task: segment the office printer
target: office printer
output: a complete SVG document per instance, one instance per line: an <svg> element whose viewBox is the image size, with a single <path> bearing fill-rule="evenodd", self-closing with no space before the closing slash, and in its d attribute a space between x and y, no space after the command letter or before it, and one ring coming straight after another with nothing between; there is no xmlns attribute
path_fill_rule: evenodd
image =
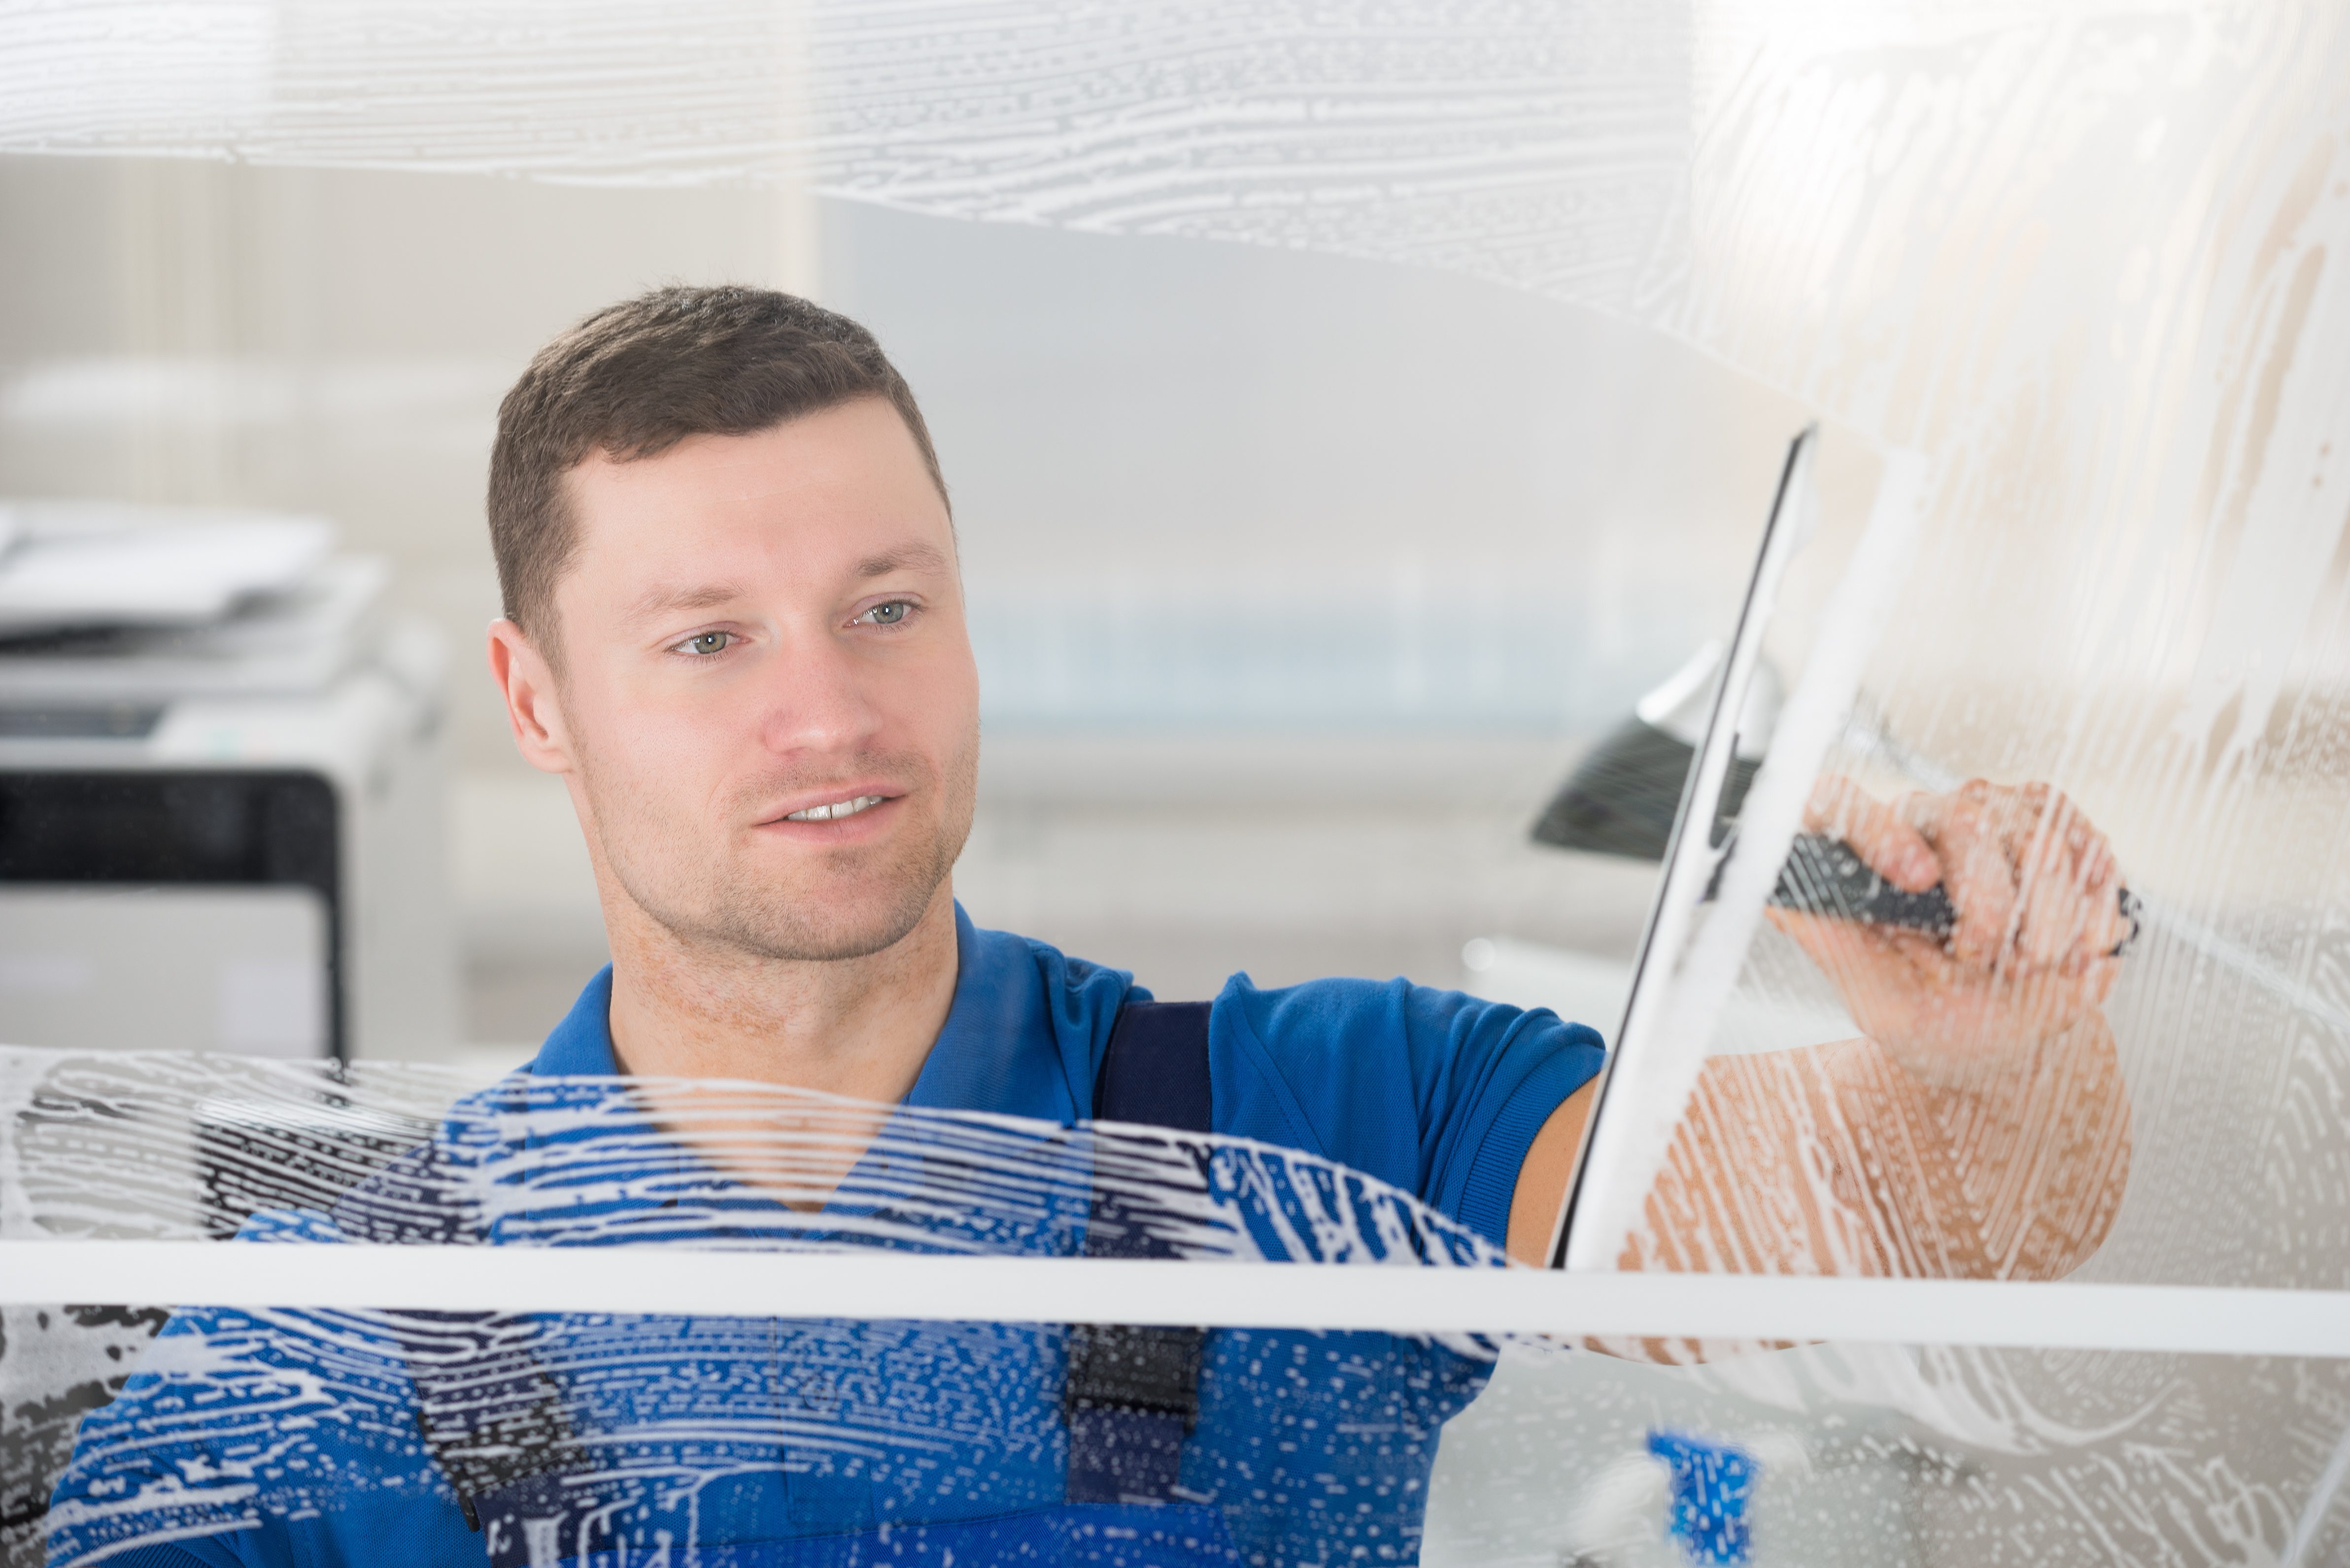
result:
<svg viewBox="0 0 2350 1568"><path fill-rule="evenodd" d="M430 1054L457 1037L456 969L447 898L442 643L432 625L390 610L382 560L334 553L334 527L325 520L229 511L78 502L0 503L0 1043L71 1049L194 1049L288 1057Z"/></svg>

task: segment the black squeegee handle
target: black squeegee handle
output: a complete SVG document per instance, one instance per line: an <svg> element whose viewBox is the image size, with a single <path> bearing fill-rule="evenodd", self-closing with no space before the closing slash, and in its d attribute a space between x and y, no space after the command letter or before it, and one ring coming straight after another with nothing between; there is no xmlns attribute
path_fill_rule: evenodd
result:
<svg viewBox="0 0 2350 1568"><path fill-rule="evenodd" d="M1848 843L1825 835L1797 834L1770 901L1776 906L1808 913L1908 929L1946 939L1955 928L1957 913L1940 884L1918 893L1901 889L1877 874ZM2116 957L2128 949L2140 932L2140 904L2126 888L2118 892L2122 915L2130 921L2131 932L2115 950Z"/></svg>

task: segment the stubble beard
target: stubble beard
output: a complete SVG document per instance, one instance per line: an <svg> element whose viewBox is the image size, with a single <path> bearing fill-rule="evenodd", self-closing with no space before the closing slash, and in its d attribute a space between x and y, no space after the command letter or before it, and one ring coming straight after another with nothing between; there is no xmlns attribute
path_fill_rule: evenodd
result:
<svg viewBox="0 0 2350 1568"><path fill-rule="evenodd" d="M677 827L681 816L634 789L605 789L598 769L583 762L582 779L595 811L601 857L631 903L687 952L740 961L836 961L867 957L892 947L916 928L948 879L968 836L975 806L978 736L975 725L941 769L913 753L872 753L859 759L862 776L879 775L911 784L907 798L932 807L922 818L906 823L886 844L814 851L804 857L809 874L786 882L741 853L740 826L707 827L696 842ZM722 823L739 824L764 801L820 788L831 780L785 775L760 780L722 808ZM852 882L858 896L843 900L837 893ZM837 777L861 771L828 770Z"/></svg>

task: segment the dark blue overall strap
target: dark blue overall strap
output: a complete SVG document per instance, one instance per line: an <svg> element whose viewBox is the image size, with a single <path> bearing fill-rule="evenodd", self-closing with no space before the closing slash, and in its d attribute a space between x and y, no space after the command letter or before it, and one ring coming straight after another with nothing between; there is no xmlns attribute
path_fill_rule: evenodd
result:
<svg viewBox="0 0 2350 1568"><path fill-rule="evenodd" d="M1196 1422L1203 1330L1138 1325L1074 1324L1070 1329L1062 1413L1070 1431L1066 1499L1073 1502L1170 1501L1179 1479L1181 1442ZM1120 1009L1095 1086L1094 1118L1204 1133L1211 1130L1207 1002L1137 1002ZM1087 1247L1088 1256L1169 1256L1166 1242L1121 1222L1116 1198L1096 1191Z"/></svg>
<svg viewBox="0 0 2350 1568"><path fill-rule="evenodd" d="M1128 1003L1117 1017L1095 1087L1094 1116L1097 1119L1136 1123L1201 1133L1212 1131L1208 1038L1210 1002Z"/></svg>

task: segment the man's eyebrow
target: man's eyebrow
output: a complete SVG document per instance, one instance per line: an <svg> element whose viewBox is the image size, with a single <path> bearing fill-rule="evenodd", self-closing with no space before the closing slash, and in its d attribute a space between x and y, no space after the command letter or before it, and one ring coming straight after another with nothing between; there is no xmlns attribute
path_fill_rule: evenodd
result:
<svg viewBox="0 0 2350 1568"><path fill-rule="evenodd" d="M678 611L711 608L744 597L741 587L726 583L712 583L686 587L655 587L635 599L629 607L625 618L631 622L652 618Z"/></svg>
<svg viewBox="0 0 2350 1568"><path fill-rule="evenodd" d="M629 603L625 618L632 623L679 612L711 608L746 597L746 590L733 583L716 582L687 587L655 586ZM948 556L935 546L922 542L907 542L859 560L853 569L856 576L865 580L903 570L943 572L949 569Z"/></svg>
<svg viewBox="0 0 2350 1568"><path fill-rule="evenodd" d="M865 558L858 563L855 573L861 578L879 577L899 570L942 572L948 570L948 561L943 552L926 543L914 542L902 545Z"/></svg>

